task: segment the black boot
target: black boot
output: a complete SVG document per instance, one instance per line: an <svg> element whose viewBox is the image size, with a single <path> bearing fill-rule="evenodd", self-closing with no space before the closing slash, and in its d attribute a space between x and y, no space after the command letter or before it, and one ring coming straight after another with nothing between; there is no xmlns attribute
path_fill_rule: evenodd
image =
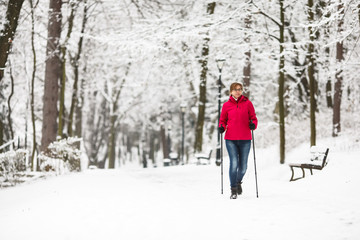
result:
<svg viewBox="0 0 360 240"><path fill-rule="evenodd" d="M242 185L241 187L242 182L238 182L240 183L237 183L237 194L240 195L242 194Z"/></svg>
<svg viewBox="0 0 360 240"><path fill-rule="evenodd" d="M237 197L237 188L235 187L233 188L232 186L231 190L231 194L230 199L236 199Z"/></svg>

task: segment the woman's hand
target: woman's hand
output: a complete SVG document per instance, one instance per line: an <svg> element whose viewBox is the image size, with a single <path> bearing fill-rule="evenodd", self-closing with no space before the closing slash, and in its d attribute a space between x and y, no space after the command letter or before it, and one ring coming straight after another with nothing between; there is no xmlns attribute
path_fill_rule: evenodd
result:
<svg viewBox="0 0 360 240"><path fill-rule="evenodd" d="M225 132L225 128L222 126L218 128L220 129L219 130L220 134L224 133Z"/></svg>

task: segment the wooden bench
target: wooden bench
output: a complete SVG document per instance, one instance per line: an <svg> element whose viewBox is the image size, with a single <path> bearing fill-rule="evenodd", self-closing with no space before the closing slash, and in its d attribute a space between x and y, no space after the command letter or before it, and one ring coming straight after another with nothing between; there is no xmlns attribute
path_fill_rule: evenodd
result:
<svg viewBox="0 0 360 240"><path fill-rule="evenodd" d="M208 164L210 164L210 159L212 152L212 151L211 149L208 155L200 153L195 155L195 156L197 159L197 165L200 165L201 163L201 159L204 159L208 161Z"/></svg>
<svg viewBox="0 0 360 240"><path fill-rule="evenodd" d="M325 148L327 149L324 151L317 149L319 148L313 147L312 147L310 151L312 155L310 160L313 161L321 161L321 164L312 164L308 163L296 164L289 164L290 168L291 168L292 174L290 181L294 181L305 177L305 170L303 169L309 169L311 173L312 176L313 174L312 170L314 169L317 170L322 170L327 164L327 158L329 150L329 148ZM294 168L300 168L302 171L302 177L294 178Z"/></svg>

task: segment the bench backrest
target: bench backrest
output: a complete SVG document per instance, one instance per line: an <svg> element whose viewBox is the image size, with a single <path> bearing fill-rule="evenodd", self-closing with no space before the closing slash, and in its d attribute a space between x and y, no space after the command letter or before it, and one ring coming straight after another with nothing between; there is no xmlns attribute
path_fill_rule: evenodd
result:
<svg viewBox="0 0 360 240"><path fill-rule="evenodd" d="M317 160L322 161L321 166L321 168L325 167L329 150L329 148L325 148L327 149L324 151L314 147L312 147L311 150L312 156L311 161Z"/></svg>
<svg viewBox="0 0 360 240"><path fill-rule="evenodd" d="M329 148L327 148L324 155L322 163L322 168L325 167L328 154L329 150Z"/></svg>

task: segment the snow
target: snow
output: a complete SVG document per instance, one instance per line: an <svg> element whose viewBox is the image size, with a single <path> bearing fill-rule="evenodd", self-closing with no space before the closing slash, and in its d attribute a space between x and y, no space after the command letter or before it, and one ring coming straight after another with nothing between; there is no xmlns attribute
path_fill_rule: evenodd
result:
<svg viewBox="0 0 360 240"><path fill-rule="evenodd" d="M58 240L71 239L129 239L133 240L150 239L251 239L360 239L360 193L358 189L360 178L358 171L360 167L360 148L347 147L332 140L325 140L320 143L330 146L328 165L321 171L314 171L314 176L307 172L305 178L294 182L289 182L291 171L287 164L281 165L277 163L277 146L256 150L256 155L259 190L259 198L256 197L253 157L250 153L248 171L244 179L243 187L244 193L235 200L229 200L228 159L224 157L224 195L220 192L221 168L216 166L213 159L210 165L192 165L151 168L144 169L133 163L114 170L101 170L95 169L35 181L0 190L0 240L32 239L36 240L47 239ZM309 152L309 147L303 144L289 152L287 159L302 161L305 152Z"/></svg>

